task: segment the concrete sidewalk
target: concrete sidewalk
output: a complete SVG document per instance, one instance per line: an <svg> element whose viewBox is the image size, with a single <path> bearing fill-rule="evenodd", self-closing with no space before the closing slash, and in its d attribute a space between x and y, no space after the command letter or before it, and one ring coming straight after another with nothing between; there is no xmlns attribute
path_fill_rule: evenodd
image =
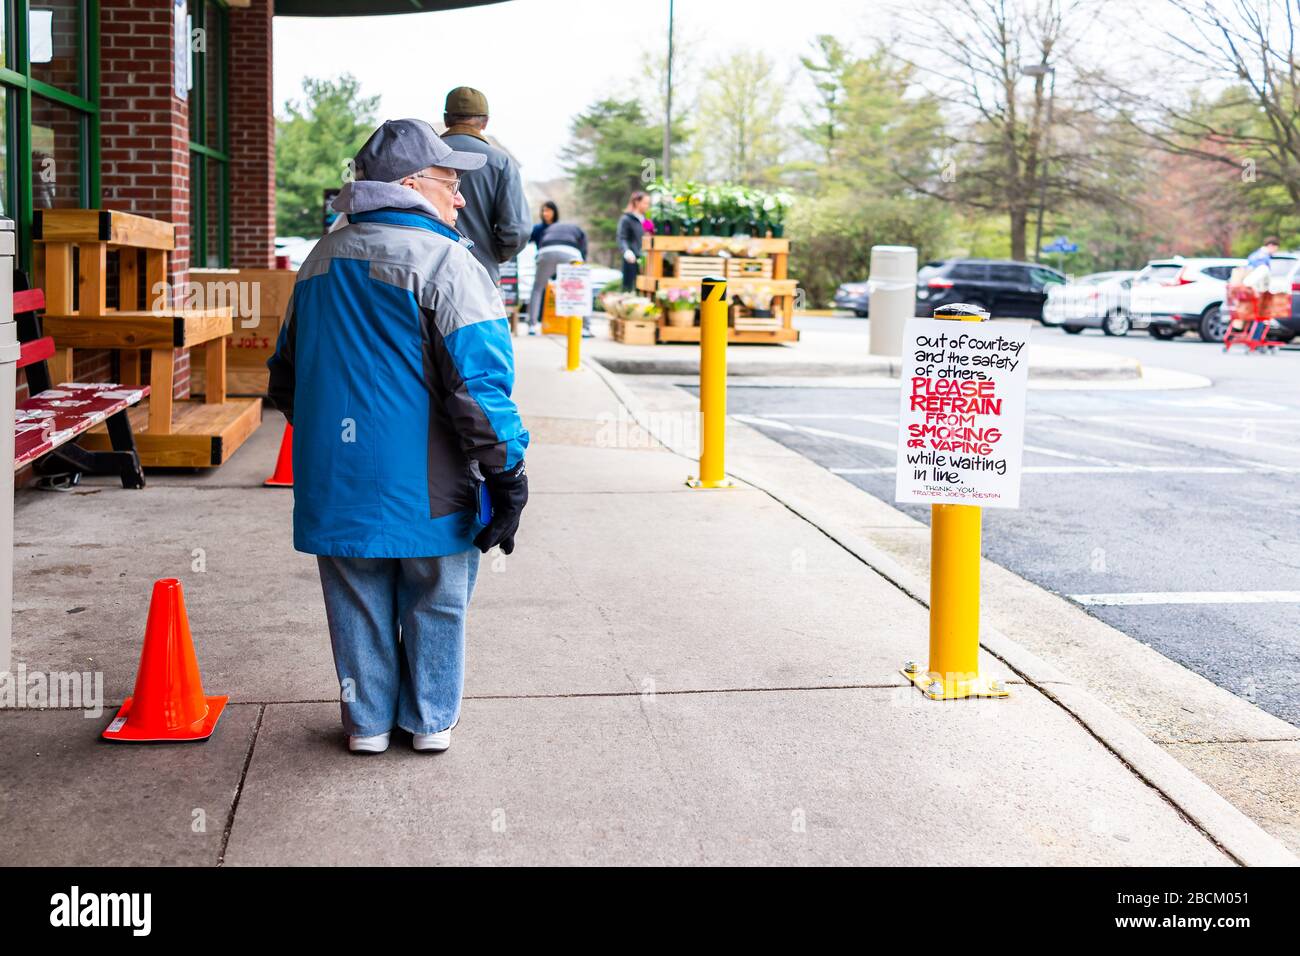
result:
<svg viewBox="0 0 1300 956"><path fill-rule="evenodd" d="M844 377L880 377L897 379L902 364L899 358L867 354L868 339L864 334L803 328L799 343L763 345L734 345L728 349L728 375L734 376ZM1134 358L1053 346L1042 341L1040 335L1033 337L1026 352L1030 379L1037 382L1085 383L1138 382L1144 377L1144 368ZM633 375L696 375L699 367L699 345L680 343L668 345L629 345L611 340L604 328L605 320L596 316L592 322L596 337L583 343L588 354L614 373Z"/></svg>
<svg viewBox="0 0 1300 956"><path fill-rule="evenodd" d="M897 672L902 660L926 656L925 608L811 523L755 487L699 493L683 486L692 465L633 425L601 374L560 372L561 351L546 338L519 338L517 396L534 439L528 455L531 497L514 556L485 556L472 613L464 710L450 752L416 755L400 736L383 756L359 758L346 753L315 562L290 547L291 493L260 488L274 461L281 425L275 414L226 467L201 475L155 476L137 493L97 479L70 493L20 491L16 518L15 657L31 671L102 670L109 702L131 693L152 579L182 578L207 693L233 698L212 740L203 745L123 746L98 741L114 707L92 720L75 710L0 710L0 864L757 863L1224 865L1288 861L1285 851L1243 817L1209 833L1087 731L1054 697L1078 690L1061 674L1052 693L1022 683L1005 663L985 654L985 672L1013 681L1010 700L941 704L925 701Z"/></svg>

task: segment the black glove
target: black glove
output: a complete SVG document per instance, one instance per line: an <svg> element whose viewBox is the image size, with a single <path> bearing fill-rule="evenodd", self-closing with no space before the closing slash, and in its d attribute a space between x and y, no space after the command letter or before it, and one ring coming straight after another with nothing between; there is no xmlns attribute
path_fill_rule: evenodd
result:
<svg viewBox="0 0 1300 956"><path fill-rule="evenodd" d="M492 508L492 516L489 522L474 539L474 545L484 553L499 544L503 553L509 556L514 550L514 537L519 525L520 516L528 498L527 480L523 460L511 470L486 474L485 481Z"/></svg>

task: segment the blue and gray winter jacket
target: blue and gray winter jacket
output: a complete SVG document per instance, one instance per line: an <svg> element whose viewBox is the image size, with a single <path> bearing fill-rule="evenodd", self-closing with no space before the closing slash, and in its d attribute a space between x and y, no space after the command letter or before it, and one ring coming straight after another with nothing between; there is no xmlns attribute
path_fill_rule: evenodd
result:
<svg viewBox="0 0 1300 956"><path fill-rule="evenodd" d="M512 468L522 459L529 438L511 396L514 375L512 343L504 308L494 284L458 233L441 222L432 206L414 191L394 184L362 181L346 184L333 205L349 217L349 225L322 238L300 269L270 369L269 397L293 425L294 491L294 544L300 552L347 557L432 557L467 551L481 526L477 518L478 483L484 473Z"/></svg>

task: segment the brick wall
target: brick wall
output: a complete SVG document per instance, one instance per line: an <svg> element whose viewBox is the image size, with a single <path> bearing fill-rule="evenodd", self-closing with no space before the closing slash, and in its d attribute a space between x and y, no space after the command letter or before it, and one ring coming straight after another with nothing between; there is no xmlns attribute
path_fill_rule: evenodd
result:
<svg viewBox="0 0 1300 956"><path fill-rule="evenodd" d="M188 104L174 94L172 0L101 0L101 84L100 89L102 206L172 222L176 228L176 249L169 257L169 281L175 290L188 277L190 241ZM179 349L175 354L175 398L189 395L189 353Z"/></svg>
<svg viewBox="0 0 1300 956"><path fill-rule="evenodd" d="M235 267L266 268L274 265L275 210L275 187L274 124L272 78L272 0L253 0L249 8L229 10L228 118L231 160L230 172L232 192L231 217L231 265Z"/></svg>

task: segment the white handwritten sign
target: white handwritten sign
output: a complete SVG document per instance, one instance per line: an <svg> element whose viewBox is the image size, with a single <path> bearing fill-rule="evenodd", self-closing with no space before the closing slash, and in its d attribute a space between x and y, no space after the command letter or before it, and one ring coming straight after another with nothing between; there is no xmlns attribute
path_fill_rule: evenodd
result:
<svg viewBox="0 0 1300 956"><path fill-rule="evenodd" d="M555 313L556 317L575 316L586 316L592 313L593 301L591 271L589 266L558 265L555 282Z"/></svg>
<svg viewBox="0 0 1300 956"><path fill-rule="evenodd" d="M1026 348L1029 328L1019 324L911 318L905 326L901 381L896 502L965 504L1007 508L1019 507L1027 376Z"/></svg>

